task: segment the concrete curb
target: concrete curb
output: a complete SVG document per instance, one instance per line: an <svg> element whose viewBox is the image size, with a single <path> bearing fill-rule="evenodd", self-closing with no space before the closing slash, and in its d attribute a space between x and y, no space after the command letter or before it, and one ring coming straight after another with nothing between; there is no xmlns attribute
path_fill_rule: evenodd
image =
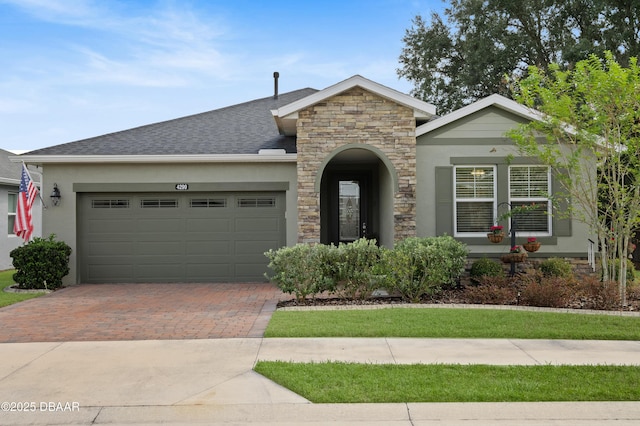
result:
<svg viewBox="0 0 640 426"><path fill-rule="evenodd" d="M634 317L640 317L640 312L636 311L614 311L560 308L535 307L531 306L463 304L417 304L399 303L397 304L348 305L330 305L278 307L276 311L315 311L338 310L366 310L389 309L475 309L498 310L524 311L535 312L563 313L570 314L623 316Z"/></svg>

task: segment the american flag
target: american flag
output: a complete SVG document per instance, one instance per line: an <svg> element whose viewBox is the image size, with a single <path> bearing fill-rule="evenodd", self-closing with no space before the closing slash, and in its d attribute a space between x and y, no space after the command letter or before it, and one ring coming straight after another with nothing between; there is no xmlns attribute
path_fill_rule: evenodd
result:
<svg viewBox="0 0 640 426"><path fill-rule="evenodd" d="M14 225L14 233L22 238L26 243L30 239L34 229L32 218L32 206L39 191L33 182L29 173L25 165L23 163L22 169L15 220Z"/></svg>

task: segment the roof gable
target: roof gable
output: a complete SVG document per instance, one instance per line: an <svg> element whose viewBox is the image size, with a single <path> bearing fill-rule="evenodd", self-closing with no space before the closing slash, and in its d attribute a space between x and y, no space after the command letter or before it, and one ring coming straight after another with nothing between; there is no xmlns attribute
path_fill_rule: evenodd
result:
<svg viewBox="0 0 640 426"><path fill-rule="evenodd" d="M494 94L461 108L441 117L419 126L416 129L416 137L420 136L467 117L489 107L496 107L520 117L534 121L540 120L542 116L539 112L526 107L516 102L498 94Z"/></svg>
<svg viewBox="0 0 640 426"><path fill-rule="evenodd" d="M436 114L436 108L432 105L405 94L367 79L359 75L356 75L350 78L315 93L311 95L271 111L278 126L279 133L283 135L292 136L296 134L296 121L298 117L298 112L302 110L355 87L359 87L391 101L407 107L413 109L415 118L419 120L429 120Z"/></svg>

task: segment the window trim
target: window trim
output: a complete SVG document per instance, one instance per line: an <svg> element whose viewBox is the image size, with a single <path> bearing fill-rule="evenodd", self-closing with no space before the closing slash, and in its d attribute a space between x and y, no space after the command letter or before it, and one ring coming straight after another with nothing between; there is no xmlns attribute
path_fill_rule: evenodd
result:
<svg viewBox="0 0 640 426"><path fill-rule="evenodd" d="M479 232L458 232L457 228L458 224L457 216L458 210L458 202L492 202L492 215L494 224L496 219L498 186L497 165L493 164L461 164L453 166L453 233L454 237L459 237L463 238L468 237L486 237L486 233L489 232L489 229ZM466 198L464 197L458 198L457 193L457 168L463 168L467 169L472 168L489 168L493 170L493 198Z"/></svg>
<svg viewBox="0 0 640 426"><path fill-rule="evenodd" d="M553 235L553 210L551 196L553 194L552 181L552 174L551 167L539 164L533 164L523 165L520 164L516 165L509 165L507 176L507 188L508 200L510 207L513 203L528 202L532 203L539 202L547 202L547 224L548 230L547 232L539 231L526 231L515 229L518 234L535 237L544 237ZM547 168L547 197L511 197L511 172L512 168ZM509 217L509 225L511 226L512 217Z"/></svg>
<svg viewBox="0 0 640 426"><path fill-rule="evenodd" d="M9 191L7 201L7 221L8 225L7 232L8 230L7 236L16 236L13 230L15 225L14 225L9 228L10 217L14 217L13 222L15 224L15 222L17 215L18 193L17 192ZM11 195L15 197L15 207L13 212L9 210L11 205L10 200Z"/></svg>

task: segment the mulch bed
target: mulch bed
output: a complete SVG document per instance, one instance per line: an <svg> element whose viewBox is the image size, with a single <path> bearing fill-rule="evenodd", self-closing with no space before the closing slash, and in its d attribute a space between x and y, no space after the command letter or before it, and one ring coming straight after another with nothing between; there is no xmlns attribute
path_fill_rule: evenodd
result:
<svg viewBox="0 0 640 426"><path fill-rule="evenodd" d="M632 311L640 311L640 294L633 293L629 295L627 302L627 306L623 308L619 307L614 308L598 306L600 302L583 296L570 298L562 305L549 306L526 304L516 298L510 301L501 303L496 303L495 301L485 302L478 301L477 296L472 296L467 289L472 287L459 287L452 289L447 289L442 291L436 295L426 296L420 300L419 304L437 304L441 305L446 304L486 304L514 306L527 306L550 307L573 309L592 309L601 310ZM401 297L395 296L384 296L353 300L329 295L321 295L312 299L310 298L300 302L294 298L287 300L283 300L278 303L278 308L286 307L307 306L354 306L407 304Z"/></svg>

